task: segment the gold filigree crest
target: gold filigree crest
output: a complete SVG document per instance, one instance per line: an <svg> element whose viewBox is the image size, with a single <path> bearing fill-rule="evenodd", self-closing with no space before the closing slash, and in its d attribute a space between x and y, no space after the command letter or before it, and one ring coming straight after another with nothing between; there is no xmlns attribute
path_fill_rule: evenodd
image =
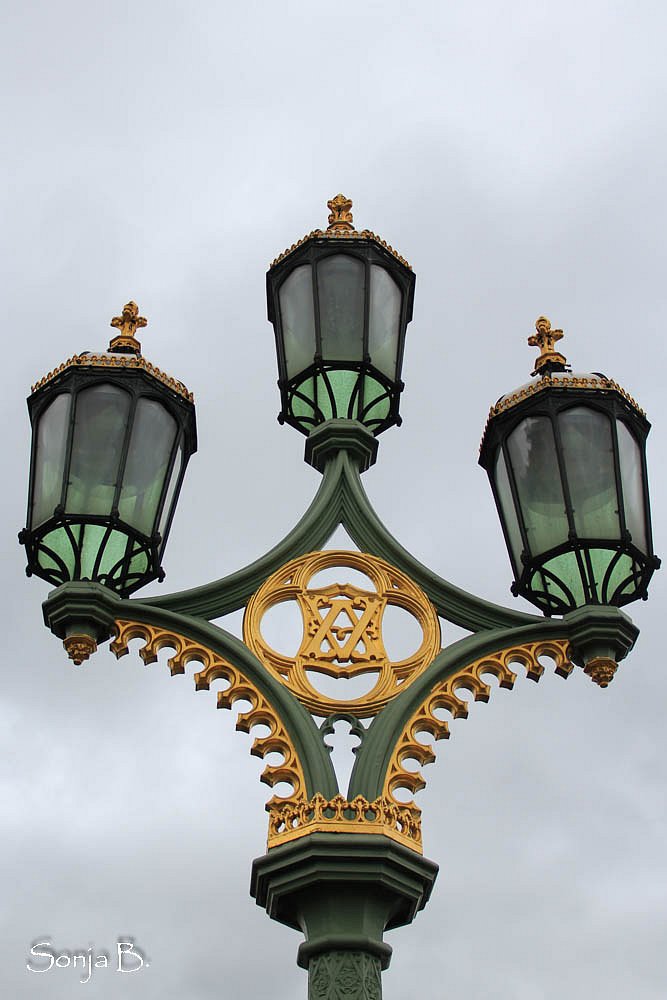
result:
<svg viewBox="0 0 667 1000"><path fill-rule="evenodd" d="M319 793L312 798L272 803L269 809L269 822L268 845L273 847L312 833L326 832L385 835L417 852L422 853L421 812L414 804L409 805L399 804L384 795L371 802L360 794L349 801L340 794L328 801Z"/></svg>
<svg viewBox="0 0 667 1000"><path fill-rule="evenodd" d="M312 714L325 717L335 712L352 712L360 718L372 717L429 666L440 650L440 627L437 613L421 590L403 573L377 557L355 551L325 550L307 554L291 561L277 571L260 587L247 606L243 626L244 641L271 673L289 688ZM261 626L263 617L272 607L290 601L296 602L302 617L303 633L299 648L292 656L276 651L263 636ZM388 606L398 606L413 615L422 630L422 643L411 656L400 661L392 661L386 652L383 636L383 616ZM377 680L370 693L354 699L343 700L328 698L315 688L308 677L308 670L340 679L377 672ZM315 588L309 586L313 577L321 571L332 567L354 569L371 579L375 592L344 583Z"/></svg>
<svg viewBox="0 0 667 1000"><path fill-rule="evenodd" d="M408 760L415 760L420 767L435 761L435 755L432 746L420 741L419 733L430 734L435 741L449 738L449 724L435 714L440 710L446 710L455 719L468 717L468 703L457 695L458 689L470 690L475 701L488 702L492 688L483 680L484 675L494 675L501 688L512 689L517 675L510 667L517 664L523 666L529 679L539 681L545 669L539 657L549 657L555 662L555 673L566 679L572 671L569 642L565 639L552 639L507 648L482 657L435 685L406 725L400 738L397 742L385 778L383 796L401 805L410 805L417 808L414 803L399 802L394 795L401 788L413 794L425 787L426 782L419 771L408 770L405 765Z"/></svg>
<svg viewBox="0 0 667 1000"><path fill-rule="evenodd" d="M267 755L276 753L282 756L282 763L268 763L259 779L272 788L279 783L289 783L293 788L288 797L274 795L266 807L268 812L275 805L304 797L306 785L303 770L292 740L278 714L252 682L225 659L205 646L176 632L136 622L119 620L115 624L116 636L109 647L118 659L128 653L128 643L135 638L145 642L138 652L145 664L156 663L160 650L171 647L174 651L167 664L172 675L183 674L188 663L195 661L203 664L203 669L194 674L196 691L207 690L214 681L221 679L228 681L228 687L217 692L217 708L231 709L238 700L248 701L252 706L250 710L239 714L236 724L236 730L249 733L254 726L263 725L269 729L268 735L255 737L250 753L262 759Z"/></svg>

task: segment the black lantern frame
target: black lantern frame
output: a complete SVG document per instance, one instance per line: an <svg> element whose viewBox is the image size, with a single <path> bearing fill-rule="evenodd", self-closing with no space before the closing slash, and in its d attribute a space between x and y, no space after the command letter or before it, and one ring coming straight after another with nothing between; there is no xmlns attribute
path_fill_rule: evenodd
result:
<svg viewBox="0 0 667 1000"><path fill-rule="evenodd" d="M194 402L148 372L142 358L124 358L112 355L80 355L61 371L39 384L27 401L33 430L28 501L27 526L18 536L28 556L26 574L39 576L55 586L74 580L84 579L99 582L125 597L154 579L165 579L161 562L189 458L197 449ZM82 392L104 385L127 395L127 408L120 447L110 510L98 512L68 509L68 491L72 477L73 444ZM175 431L162 470L159 496L150 520L150 528L142 530L120 514L119 505L130 458L137 465L141 458L133 455L133 436L139 405L142 400L157 402L174 421ZM47 517L34 524L40 423L55 400L62 396L68 397L68 408L62 431L62 478L56 485L57 502ZM107 443L102 439L94 443L102 454Z"/></svg>
<svg viewBox="0 0 667 1000"><path fill-rule="evenodd" d="M401 376L406 329L412 318L415 276L410 267L375 239L355 233L351 234L322 235L308 238L273 264L267 273L267 296L268 318L274 327L278 364L281 401L280 422L289 424L305 434L329 418L357 419L377 435L392 425L400 425L399 402L404 385ZM328 358L322 342L322 322L317 275L323 262L339 254L362 262L364 269L363 300L363 326L361 332L360 357ZM301 266L310 267L314 324L313 329L312 362L294 374L289 375L280 292L286 280ZM369 342L371 286L371 268L378 265L398 286L401 297L398 321L395 363L390 376L374 364ZM337 391L338 372L350 374L343 391Z"/></svg>
<svg viewBox="0 0 667 1000"><path fill-rule="evenodd" d="M479 461L488 474L514 573L512 593L524 597L548 615L563 614L585 604L622 606L638 599L646 599L649 581L660 562L653 551L645 446L650 424L644 415L620 388L602 375L576 376L564 374L529 387L523 392L524 398L500 412L492 413L482 443ZM608 485L614 490L619 529L617 538L583 534L577 530L575 506L569 477L567 448L564 444L560 417L578 407L603 415L608 422L612 454L613 482ZM547 418L552 431L568 536L559 545L533 552L508 439L528 418ZM634 482L641 495L639 516L643 522L644 538L634 538L628 525L631 518L629 485L622 472L618 431L619 423L623 425L638 447L640 482ZM566 553L575 561L578 577L576 591L548 565ZM506 474L505 499L498 481L497 462L502 451ZM513 510L506 510L508 486ZM516 532L520 533L520 553Z"/></svg>

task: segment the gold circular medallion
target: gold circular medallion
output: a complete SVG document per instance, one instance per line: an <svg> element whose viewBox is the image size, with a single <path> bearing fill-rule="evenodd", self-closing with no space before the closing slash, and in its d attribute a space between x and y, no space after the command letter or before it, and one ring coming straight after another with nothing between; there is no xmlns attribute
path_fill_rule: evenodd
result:
<svg viewBox="0 0 667 1000"><path fill-rule="evenodd" d="M245 643L261 661L313 714L325 717L338 712L351 712L361 719L375 715L431 663L440 649L440 624L436 611L420 588L403 573L378 557L356 551L322 550L292 560L269 577L250 600L244 617L243 632ZM261 630L262 620L269 609L286 602L296 602L304 625L299 649L291 656L275 650L266 640ZM404 660L392 661L388 656L383 638L383 616L388 606L400 607L415 618L423 633L418 650ZM377 674L376 683L366 695L349 700L330 698L318 691L307 676L311 672L337 678L350 678L365 674ZM311 589L310 584L315 575L332 567L352 569L366 575L375 590L365 589L346 583L335 583Z"/></svg>

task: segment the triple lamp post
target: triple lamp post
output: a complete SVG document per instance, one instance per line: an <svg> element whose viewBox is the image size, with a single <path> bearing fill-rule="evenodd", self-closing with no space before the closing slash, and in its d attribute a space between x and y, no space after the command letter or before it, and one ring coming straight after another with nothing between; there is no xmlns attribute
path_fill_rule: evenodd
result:
<svg viewBox="0 0 667 1000"><path fill-rule="evenodd" d="M645 454L649 424L642 410L620 385L600 373L573 373L556 346L563 334L541 316L529 343L540 349L532 380L492 406L479 459L488 474L514 573L513 588L542 612L537 616L490 603L447 582L408 553L384 526L366 495L360 477L376 461L379 433L400 422L401 371L406 330L412 316L415 276L407 261L369 230L355 231L350 201L339 194L329 202L329 226L306 235L276 259L267 273L268 316L275 330L281 401L280 419L306 435L305 460L323 475L319 491L292 531L260 559L220 580L157 598L130 598L147 582L163 579L162 558L189 459L197 448L193 394L144 358L136 333L147 324L132 301L111 322L117 331L106 352L75 354L34 385L28 403L33 432L27 523L19 536L28 557L27 571L54 586L43 605L45 622L78 665L108 639L116 656L125 655L132 638L141 640L140 657L149 664L168 646L172 675L195 660L197 691L222 678L217 707L230 708L241 699L252 706L238 716L237 730L260 728L250 752L270 758L261 779L281 792L269 800L268 852L253 862L251 893L273 918L304 933L297 963L308 971L310 1000L377 1000L391 953L383 931L410 923L429 898L438 867L422 855L421 812L410 797L425 784L419 768L435 759L434 742L449 735L441 710L458 719L469 711L459 689L487 701L490 675L503 687L512 687L518 667L538 681L548 657L563 678L579 667L605 688L639 632L620 607L645 596L654 568ZM288 655L271 648L261 624L271 607L295 601L304 624L300 646ZM422 641L409 658L392 661L383 642L383 614L392 605L417 619ZM343 719L360 741L348 789L339 788L325 739ZM369 692L343 701L322 694L317 675L349 679L366 673ZM210 621L244 607L243 642ZM323 546L340 523L361 551L324 550ZM442 648L440 618L472 634ZM333 568L354 572L355 583L331 583Z"/></svg>

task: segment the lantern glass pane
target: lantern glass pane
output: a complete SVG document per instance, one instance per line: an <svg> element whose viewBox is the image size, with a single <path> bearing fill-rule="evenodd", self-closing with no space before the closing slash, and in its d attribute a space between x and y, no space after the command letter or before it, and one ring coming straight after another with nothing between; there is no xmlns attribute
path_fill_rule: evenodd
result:
<svg viewBox="0 0 667 1000"><path fill-rule="evenodd" d="M530 554L534 556L567 541L568 535L568 524L552 425L549 417L527 417L508 437L507 446L517 492L519 497Z"/></svg>
<svg viewBox="0 0 667 1000"><path fill-rule="evenodd" d="M111 513L117 483L119 468L128 421L130 405L130 395L112 384L100 384L80 391L76 400L75 421L66 506L67 513L106 515Z"/></svg>
<svg viewBox="0 0 667 1000"><path fill-rule="evenodd" d="M357 411L358 397L355 391L359 381L359 376L358 372L341 369L336 370L329 370L316 378L317 406L323 415L324 419L338 418L355 418Z"/></svg>
<svg viewBox="0 0 667 1000"><path fill-rule="evenodd" d="M362 261L348 255L341 254L327 257L318 263L317 271L322 357L326 360L362 361L363 357L365 267Z"/></svg>
<svg viewBox="0 0 667 1000"><path fill-rule="evenodd" d="M183 457L183 442L180 440L170 479L160 519L158 530L162 540L161 545L164 545L170 515L175 493L181 472Z"/></svg>
<svg viewBox="0 0 667 1000"><path fill-rule="evenodd" d="M153 534L156 515L168 469L177 429L176 421L159 401L142 397L137 403L118 505L120 518L143 534L149 536Z"/></svg>
<svg viewBox="0 0 667 1000"><path fill-rule="evenodd" d="M509 539L512 559L516 572L520 574L522 565L521 560L523 545L518 518L511 491L508 473L503 451L499 449L496 461L494 481L500 505L501 514L506 533Z"/></svg>
<svg viewBox="0 0 667 1000"><path fill-rule="evenodd" d="M117 530L109 530L108 526L87 524L80 526L73 527L74 533L80 532L81 540L81 579L95 579L105 583L115 580L121 570L127 551L129 540L128 536Z"/></svg>
<svg viewBox="0 0 667 1000"><path fill-rule="evenodd" d="M37 527L53 515L55 507L62 501L63 476L67 437L70 396L67 392L57 396L44 411L39 419L37 433L33 493L33 507L30 527Z"/></svg>
<svg viewBox="0 0 667 1000"><path fill-rule="evenodd" d="M582 606L586 601L580 566L576 554L571 551L566 551L548 560L542 568L543 572L539 570L531 577L530 588L539 591L544 591L558 602L562 602L570 608Z"/></svg>
<svg viewBox="0 0 667 1000"><path fill-rule="evenodd" d="M373 264L371 267L369 333L369 352L372 364L391 379L395 379L396 369L401 301L401 292L399 287L391 276L383 267Z"/></svg>
<svg viewBox="0 0 667 1000"><path fill-rule="evenodd" d="M71 540L64 527L59 527L47 533L41 540L37 557L38 564L45 569L56 569L62 576L63 582L73 578L75 567L75 555Z"/></svg>
<svg viewBox="0 0 667 1000"><path fill-rule="evenodd" d="M294 270L280 287L279 296L283 342L288 378L292 377L312 364L316 350L316 343L311 265L302 265Z"/></svg>
<svg viewBox="0 0 667 1000"><path fill-rule="evenodd" d="M606 415L596 410L584 406L572 408L560 413L558 418L568 485L572 504L575 529L580 539L620 540L620 524L610 420Z"/></svg>
<svg viewBox="0 0 667 1000"><path fill-rule="evenodd" d="M645 553L648 553L644 498L643 466L641 448L636 438L622 421L617 420L618 447L626 526L635 545Z"/></svg>
<svg viewBox="0 0 667 1000"><path fill-rule="evenodd" d="M389 416L391 404L390 397L385 386L372 376L365 376L364 381L364 388L363 407L359 419L372 429L374 425L383 421Z"/></svg>
<svg viewBox="0 0 667 1000"><path fill-rule="evenodd" d="M533 574L530 586L538 591L543 590L557 601L561 601L570 608L579 607L586 602L580 565L574 552L563 552L548 560L540 570Z"/></svg>

